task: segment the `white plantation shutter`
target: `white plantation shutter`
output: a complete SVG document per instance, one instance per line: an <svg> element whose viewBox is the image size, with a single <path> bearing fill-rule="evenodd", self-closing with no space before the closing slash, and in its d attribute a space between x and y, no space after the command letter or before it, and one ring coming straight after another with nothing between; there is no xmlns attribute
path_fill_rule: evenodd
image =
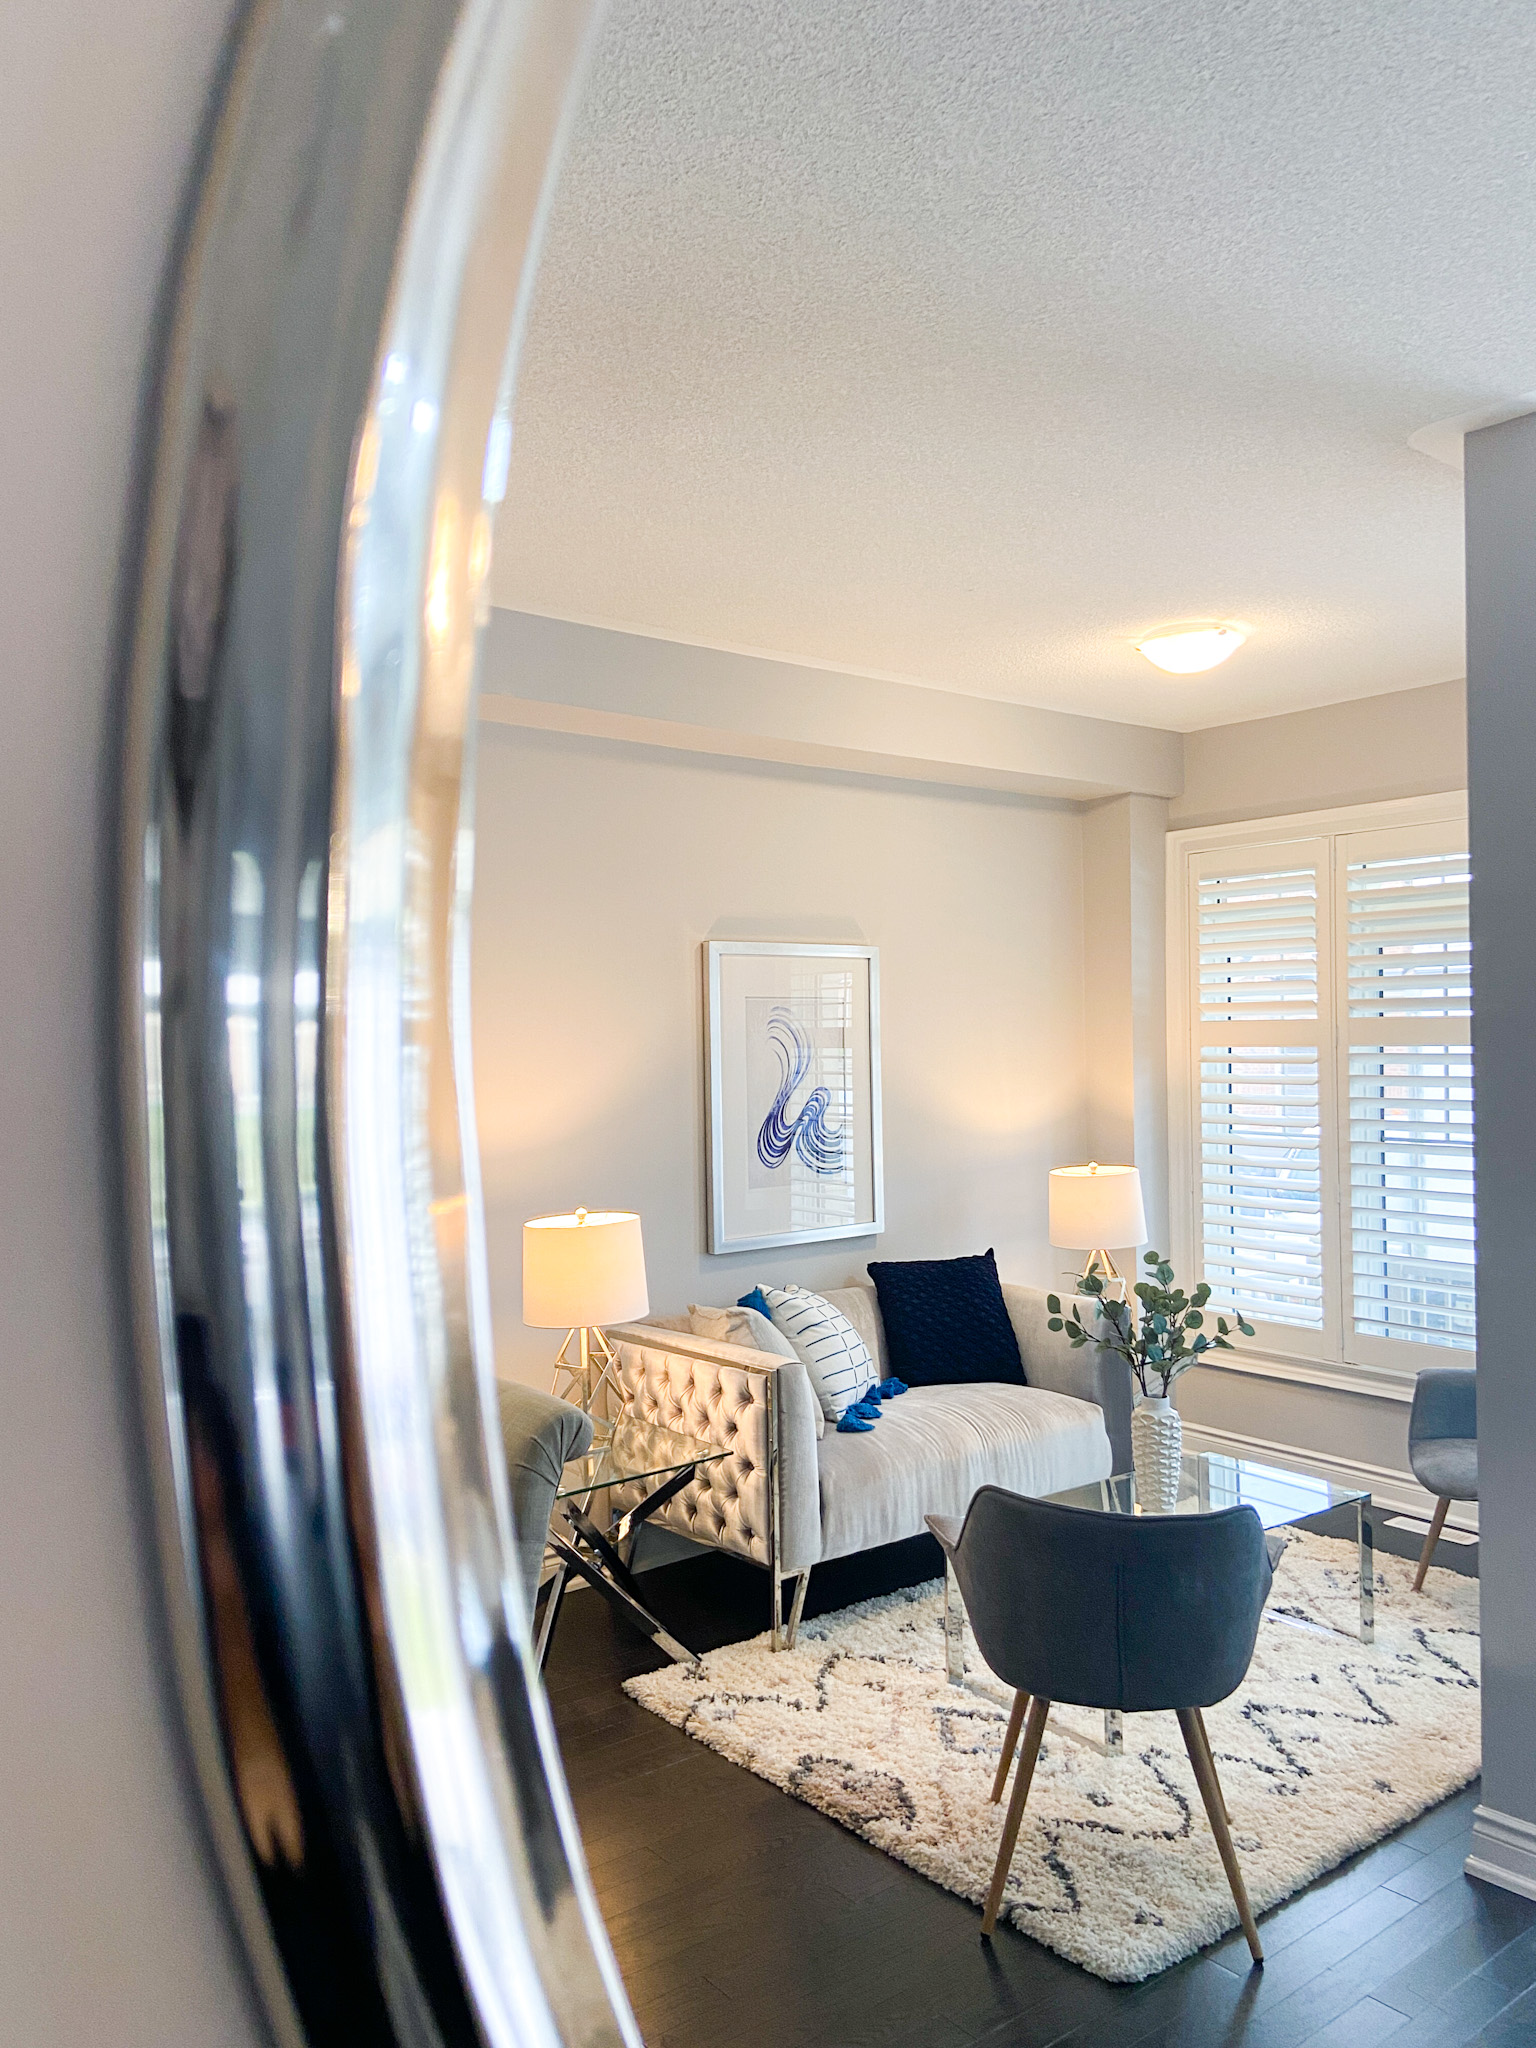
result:
<svg viewBox="0 0 1536 2048"><path fill-rule="evenodd" d="M1202 1048L1200 1121L1202 1168L1203 1274L1220 1300L1240 1305L1250 1317L1310 1327L1322 1326L1322 1268L1318 1065L1315 1048Z"/></svg>
<svg viewBox="0 0 1536 2048"><path fill-rule="evenodd" d="M1179 1199L1176 1256L1182 1277L1209 1279L1217 1303L1243 1308L1268 1353L1402 1374L1425 1362L1425 1347L1475 1350L1473 1114L1468 843L1464 808L1448 798L1296 820L1266 841L1250 826L1180 836L1185 972L1173 1005Z"/></svg>
<svg viewBox="0 0 1536 2048"><path fill-rule="evenodd" d="M1198 877L1198 1005L1202 1023L1289 1019L1315 1020L1318 1016L1318 874L1311 863L1253 870L1241 868Z"/></svg>
<svg viewBox="0 0 1536 2048"><path fill-rule="evenodd" d="M1190 1007L1197 1026L1194 1045L1200 1268L1218 1302L1238 1306L1251 1318L1301 1331L1322 1331L1324 1313L1322 1105L1328 1086L1322 1018L1328 962L1327 841L1305 840L1272 847L1245 847L1197 861L1191 874L1192 982Z"/></svg>
<svg viewBox="0 0 1536 2048"><path fill-rule="evenodd" d="M1350 1274L1346 1355L1381 1363L1402 1343L1470 1349L1475 1346L1474 1266L1475 1236L1468 857L1465 836L1441 825L1340 835L1336 882L1341 900L1340 971L1346 984L1348 1067L1344 1108L1348 1196L1346 1257Z"/></svg>

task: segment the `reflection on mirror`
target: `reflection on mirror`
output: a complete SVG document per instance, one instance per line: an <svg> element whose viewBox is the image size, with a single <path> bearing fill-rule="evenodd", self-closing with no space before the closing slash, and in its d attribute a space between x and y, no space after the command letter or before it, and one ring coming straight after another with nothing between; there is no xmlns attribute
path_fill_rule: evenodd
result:
<svg viewBox="0 0 1536 2048"><path fill-rule="evenodd" d="M548 1329L601 1325L557 1385L595 1424L556 1486L534 1626L570 1785L641 2031L672 2043L1010 2040L1015 2004L1060 1999L1063 2030L1128 2024L1108 1998L1183 1961L1225 2016L1282 1900L1443 1799L1464 1836L1479 1745L1474 1691L1451 1700L1431 1675L1450 1643L1476 1650L1471 1577L1412 1578L1431 1503L1396 1438L1418 1368L1474 1362L1460 539L1442 475L1403 444L1438 411L1436 349L1416 350L1411 405L1368 366L1398 289L1338 206L1368 192L1406 73L1343 115L1336 72L1299 27L1173 10L1141 21L861 5L825 16L633 4L600 28L531 300L480 676L471 1004L495 1368L505 1387L549 1385ZM546 1301L533 1220L583 1203L644 1217L647 1308ZM1412 1671L1391 1729L1359 1727L1354 1673ZM974 1520L1001 1493L1054 1503L1027 1539ZM1318 1705L1329 1732L1276 1768L1270 1734ZM1380 202L1422 231L1434 167L1411 151L1415 195ZM1135 1337L1094 1338L1105 1289L1145 1320ZM1446 305L1469 366L1497 337ZM1217 654L1147 661L1200 624ZM1146 1571L1144 1594L1119 1617L1104 1588ZM1378 37L1361 7L1337 31Z"/></svg>
<svg viewBox="0 0 1536 2048"><path fill-rule="evenodd" d="M1404 445L1453 382L1493 385L1498 342L1447 283L1436 335L1404 339L1399 280L1359 247L1390 137L1395 215L1432 233L1435 151L1402 141L1410 28L1349 4L1334 25L1384 81L1367 108L1298 25L1175 9L1113 23L1054 12L860 4L813 17L765 7L474 0L252 31L213 156L173 349L137 653L125 896L131 1171L142 1340L187 1716L235 1907L278 2030L290 2042L1003 2042L1023 2011L1117 2040L1162 1971L1242 2030L1274 1926L1295 1955L1329 1916L1281 1908L1349 1859L1363 1898L1470 1833L1479 1748L1475 1425L1396 1439L1412 1412L1475 1415L1471 994L1459 543L1441 474ZM1153 666L1143 651L1209 614L1231 660ZM1444 90L1518 113L1516 82L1476 55ZM264 184L271 121L299 106L313 143ZM1410 1970L1432 1935L1405 1919L1382 1969ZM291 237L303 276L242 266ZM1061 1302L1058 1244L1089 1254Z"/></svg>

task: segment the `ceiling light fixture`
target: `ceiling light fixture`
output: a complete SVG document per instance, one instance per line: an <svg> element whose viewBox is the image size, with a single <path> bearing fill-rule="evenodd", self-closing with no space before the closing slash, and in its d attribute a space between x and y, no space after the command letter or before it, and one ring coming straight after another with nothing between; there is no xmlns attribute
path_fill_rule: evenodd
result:
<svg viewBox="0 0 1536 2048"><path fill-rule="evenodd" d="M1225 661L1243 645L1248 636L1245 630L1233 624L1205 622L1176 625L1160 629L1135 643L1137 650L1156 667L1170 674L1193 674L1210 670Z"/></svg>

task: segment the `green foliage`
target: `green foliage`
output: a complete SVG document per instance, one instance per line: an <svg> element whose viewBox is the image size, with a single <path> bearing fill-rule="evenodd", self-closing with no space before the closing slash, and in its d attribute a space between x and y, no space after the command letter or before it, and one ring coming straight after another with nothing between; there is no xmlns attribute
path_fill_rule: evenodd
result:
<svg viewBox="0 0 1536 2048"><path fill-rule="evenodd" d="M1173 1381L1210 1350L1234 1348L1229 1338L1234 1327L1241 1336L1253 1337L1256 1332L1240 1312L1233 1311L1232 1320L1217 1313L1215 1335L1207 1333L1205 1309L1211 1295L1210 1285L1202 1280L1188 1295L1177 1285L1172 1267L1157 1251L1149 1251L1142 1262L1152 1271L1132 1290L1142 1309L1139 1318L1133 1304L1110 1297L1095 1260L1079 1284L1079 1293L1097 1302L1095 1328L1086 1328L1076 1303L1065 1309L1058 1295L1047 1296L1048 1328L1065 1334L1075 1349L1090 1341L1090 1337L1125 1359L1143 1395L1152 1394L1154 1380L1162 1382L1156 1391L1166 1396Z"/></svg>

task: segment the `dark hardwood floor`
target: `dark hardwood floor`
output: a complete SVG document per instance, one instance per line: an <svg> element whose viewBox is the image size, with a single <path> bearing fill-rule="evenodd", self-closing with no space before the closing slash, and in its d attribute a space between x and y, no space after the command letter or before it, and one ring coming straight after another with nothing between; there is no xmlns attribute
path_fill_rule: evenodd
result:
<svg viewBox="0 0 1536 2048"><path fill-rule="evenodd" d="M1266 1968L1251 1973L1240 1933L1141 1986L1107 1986L1005 1926L990 1945L979 1939L977 1910L630 1703L619 1688L623 1678L663 1660L591 1593L568 1599L551 1660L549 1690L594 1880L648 2048L1084 2048L1492 2048L1536 2048L1536 1905L1462 1875L1477 1788L1470 1788L1265 1916ZM652 1571L645 1582L657 1613L697 1648L739 1639L766 1626L766 1585L761 1573L715 1557ZM817 1571L808 1607L815 1613L937 1575L937 1551L927 1538ZM1378 1547L1411 1555L1413 1534L1385 1529L1376 1515ZM1444 1545L1443 1563L1475 1572L1477 1550Z"/></svg>

